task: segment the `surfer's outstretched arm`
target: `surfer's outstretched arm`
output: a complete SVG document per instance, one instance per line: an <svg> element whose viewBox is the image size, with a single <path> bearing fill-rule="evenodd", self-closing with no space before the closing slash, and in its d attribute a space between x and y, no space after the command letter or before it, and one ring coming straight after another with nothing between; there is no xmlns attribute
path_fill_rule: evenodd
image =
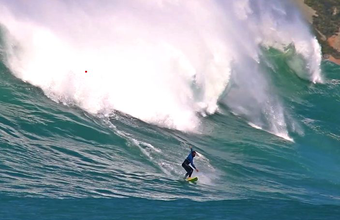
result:
<svg viewBox="0 0 340 220"><path fill-rule="evenodd" d="M199 172L199 171L195 166L193 162L193 160L191 163L192 167L197 171L195 172Z"/></svg>

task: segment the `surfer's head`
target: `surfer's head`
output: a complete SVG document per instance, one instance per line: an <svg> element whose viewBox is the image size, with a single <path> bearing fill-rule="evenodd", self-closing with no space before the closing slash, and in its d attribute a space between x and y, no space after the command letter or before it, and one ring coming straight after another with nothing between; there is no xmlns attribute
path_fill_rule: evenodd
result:
<svg viewBox="0 0 340 220"><path fill-rule="evenodd" d="M192 151L192 156L195 157L196 155L196 151Z"/></svg>

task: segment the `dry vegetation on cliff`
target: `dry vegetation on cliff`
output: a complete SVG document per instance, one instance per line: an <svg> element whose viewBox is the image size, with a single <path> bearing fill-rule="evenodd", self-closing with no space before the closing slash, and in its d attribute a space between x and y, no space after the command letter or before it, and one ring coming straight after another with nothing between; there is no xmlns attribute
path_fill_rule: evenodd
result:
<svg viewBox="0 0 340 220"><path fill-rule="evenodd" d="M333 57L340 60L340 0L305 0L305 4L311 7L316 11L317 15L313 17L313 24L315 31L316 29L316 34L320 43L322 47L323 54Z"/></svg>

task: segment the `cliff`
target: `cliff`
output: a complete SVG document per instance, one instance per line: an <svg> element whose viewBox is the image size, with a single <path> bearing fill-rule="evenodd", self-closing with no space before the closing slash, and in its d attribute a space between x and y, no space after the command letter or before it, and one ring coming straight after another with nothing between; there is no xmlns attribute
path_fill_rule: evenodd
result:
<svg viewBox="0 0 340 220"><path fill-rule="evenodd" d="M340 65L340 0L293 0L300 9L302 13L305 17L307 21L311 23L318 40L322 47L322 51L324 58L336 63Z"/></svg>

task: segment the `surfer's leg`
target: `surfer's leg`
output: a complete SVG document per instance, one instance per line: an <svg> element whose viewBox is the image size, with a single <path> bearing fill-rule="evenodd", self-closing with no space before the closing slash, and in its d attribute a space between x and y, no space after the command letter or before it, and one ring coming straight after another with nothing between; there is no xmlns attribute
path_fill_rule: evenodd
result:
<svg viewBox="0 0 340 220"><path fill-rule="evenodd" d="M189 176L190 178L193 172L193 169L189 166L190 170L189 172Z"/></svg>
<svg viewBox="0 0 340 220"><path fill-rule="evenodd" d="M193 170L187 163L183 162L182 165L183 168L185 169L187 173L185 175L185 179L189 176L190 177L193 171Z"/></svg>

